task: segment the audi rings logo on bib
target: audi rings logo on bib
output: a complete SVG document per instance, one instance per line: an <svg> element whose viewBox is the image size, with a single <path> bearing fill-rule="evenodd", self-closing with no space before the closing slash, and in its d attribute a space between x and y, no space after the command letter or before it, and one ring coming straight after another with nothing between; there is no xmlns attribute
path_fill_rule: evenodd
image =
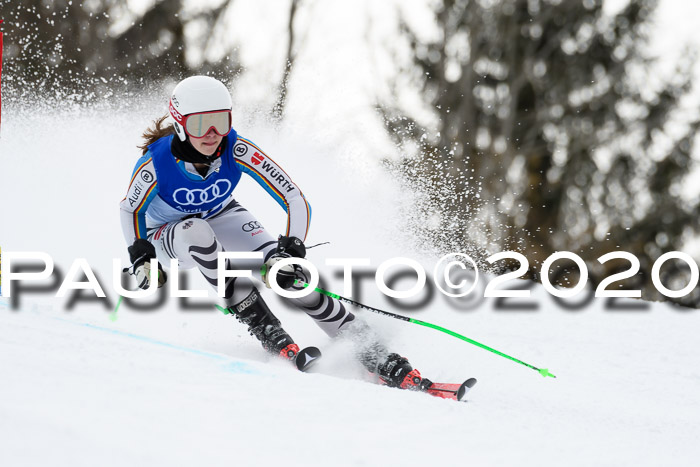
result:
<svg viewBox="0 0 700 467"><path fill-rule="evenodd" d="M220 198L228 196L232 187L231 182L224 179L220 179L214 184L204 189L196 189L180 188L174 191L173 196L174 201L180 205L185 206L200 206L214 201Z"/></svg>

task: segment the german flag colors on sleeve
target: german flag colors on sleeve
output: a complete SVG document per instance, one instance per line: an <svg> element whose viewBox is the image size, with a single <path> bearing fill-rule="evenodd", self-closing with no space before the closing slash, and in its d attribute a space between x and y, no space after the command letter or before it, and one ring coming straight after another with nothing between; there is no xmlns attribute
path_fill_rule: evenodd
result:
<svg viewBox="0 0 700 467"><path fill-rule="evenodd" d="M146 228L146 213L148 206L158 193L158 185L151 157L144 156L138 161L130 182L126 197L121 201L120 205L122 225L127 242L131 244L135 239L147 237Z"/></svg>
<svg viewBox="0 0 700 467"><path fill-rule="evenodd" d="M292 236L305 240L309 227L311 215L311 209L302 192L287 173L283 170L257 146L249 140L239 137L234 147L234 153L235 159L241 170L250 176L275 199L287 213L288 217L285 235Z"/></svg>

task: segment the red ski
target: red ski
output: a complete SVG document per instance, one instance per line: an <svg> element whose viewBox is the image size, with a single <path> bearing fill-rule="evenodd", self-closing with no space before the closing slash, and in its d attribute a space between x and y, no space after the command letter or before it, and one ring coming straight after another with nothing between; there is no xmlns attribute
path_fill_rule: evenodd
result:
<svg viewBox="0 0 700 467"><path fill-rule="evenodd" d="M458 383L433 383L422 391L425 392L436 397L437 397L459 401L463 400L463 399L466 394L477 382L476 378L470 378L460 384Z"/></svg>

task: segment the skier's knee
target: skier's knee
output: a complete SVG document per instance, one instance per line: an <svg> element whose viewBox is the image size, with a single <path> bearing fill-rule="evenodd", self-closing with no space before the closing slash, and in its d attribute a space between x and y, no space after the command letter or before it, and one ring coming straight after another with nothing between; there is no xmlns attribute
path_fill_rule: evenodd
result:
<svg viewBox="0 0 700 467"><path fill-rule="evenodd" d="M192 246L207 247L215 243L215 234L207 221L197 218L192 218L180 222L175 228L174 234L176 242L186 245L187 249Z"/></svg>

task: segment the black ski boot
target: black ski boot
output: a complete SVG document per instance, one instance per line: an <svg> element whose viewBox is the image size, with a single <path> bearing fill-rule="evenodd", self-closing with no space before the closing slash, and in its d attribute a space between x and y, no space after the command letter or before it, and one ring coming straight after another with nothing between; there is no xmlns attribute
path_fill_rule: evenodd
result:
<svg viewBox="0 0 700 467"><path fill-rule="evenodd" d="M264 349L271 353L293 361L299 352L299 347L287 333L283 329L280 322L273 314L255 287L248 296L238 304L228 307L227 310L241 322L248 326L248 331L260 341Z"/></svg>
<svg viewBox="0 0 700 467"><path fill-rule="evenodd" d="M356 357L369 372L378 375L380 383L392 387L425 391L432 385L431 381L422 377L418 369L413 369L407 359L395 353L390 353L380 341L376 333L363 321L355 319L350 327L344 331L346 336L355 346Z"/></svg>
<svg viewBox="0 0 700 467"><path fill-rule="evenodd" d="M408 389L424 391L428 389L432 384L430 380L421 377L420 373L417 369L413 369L407 359L395 353L392 353L387 355L383 362L379 363L377 367L377 372L382 383L390 387L395 387L403 389Z"/></svg>

